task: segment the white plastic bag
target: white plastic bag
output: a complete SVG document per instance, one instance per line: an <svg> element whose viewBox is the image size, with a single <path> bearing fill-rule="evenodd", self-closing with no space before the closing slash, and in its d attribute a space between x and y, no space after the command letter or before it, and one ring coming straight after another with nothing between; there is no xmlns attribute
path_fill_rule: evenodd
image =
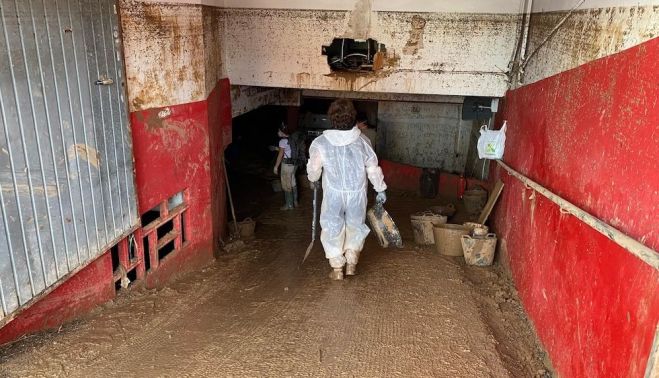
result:
<svg viewBox="0 0 659 378"><path fill-rule="evenodd" d="M477 146L479 157L481 159L500 159L503 157L505 146L505 140L506 138L505 133L507 126L506 120L500 130L489 130L486 125L481 126L480 135Z"/></svg>

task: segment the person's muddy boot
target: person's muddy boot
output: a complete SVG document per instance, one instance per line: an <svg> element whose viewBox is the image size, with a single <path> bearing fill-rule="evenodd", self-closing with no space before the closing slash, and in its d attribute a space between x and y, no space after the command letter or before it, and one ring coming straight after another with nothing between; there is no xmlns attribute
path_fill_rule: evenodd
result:
<svg viewBox="0 0 659 378"><path fill-rule="evenodd" d="M356 268L359 258L360 253L356 251L351 249L347 249L344 254L347 263L346 265L346 269L345 274L348 276L352 276L356 275Z"/></svg>
<svg viewBox="0 0 659 378"><path fill-rule="evenodd" d="M333 268L331 272L329 274L329 278L334 281L343 280L344 277L343 272L343 268Z"/></svg>
<svg viewBox="0 0 659 378"><path fill-rule="evenodd" d="M280 206L280 210L290 210L294 209L293 200L293 192L284 191L285 199L285 205L281 207Z"/></svg>
<svg viewBox="0 0 659 378"><path fill-rule="evenodd" d="M293 206L296 208L300 207L299 206L298 195L298 191L297 186L294 186L293 189Z"/></svg>

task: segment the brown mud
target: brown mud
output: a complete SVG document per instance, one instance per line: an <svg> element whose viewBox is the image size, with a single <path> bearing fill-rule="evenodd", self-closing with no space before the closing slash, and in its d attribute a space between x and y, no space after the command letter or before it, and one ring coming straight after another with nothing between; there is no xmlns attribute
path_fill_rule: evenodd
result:
<svg viewBox="0 0 659 378"><path fill-rule="evenodd" d="M327 280L329 268L318 242L304 266L298 266L310 238L310 206L287 212L278 212L279 203L273 203L257 218L257 240L248 241L242 251L220 256L216 262L202 271L185 277L158 291L136 287L120 292L117 298L83 319L64 326L59 330L28 337L0 350L0 376L65 376L69 377L118 376L357 376L517 377L549 376L543 361L544 356L526 319L510 280L501 267L479 268L466 266L461 258L446 258L435 253L432 247L418 247L413 244L409 215L439 202L392 194L386 207L398 224L406 244L402 249L381 249L373 236L369 236L356 275L338 283ZM302 201L310 202L308 188Z"/></svg>

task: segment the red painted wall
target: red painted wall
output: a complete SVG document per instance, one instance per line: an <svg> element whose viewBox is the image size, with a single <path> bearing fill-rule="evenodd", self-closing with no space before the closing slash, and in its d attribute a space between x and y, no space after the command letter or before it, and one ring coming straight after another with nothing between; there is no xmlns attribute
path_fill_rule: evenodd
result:
<svg viewBox="0 0 659 378"><path fill-rule="evenodd" d="M213 222L213 245L216 246L220 245L226 229L227 215L226 206L227 202L223 160L224 158L224 150L232 142L232 117L230 83L228 79L224 79L219 82L216 87L210 94L207 101L208 111L208 119L211 172L211 193L212 199L211 206L211 210Z"/></svg>
<svg viewBox="0 0 659 378"><path fill-rule="evenodd" d="M219 81L207 100L192 103L145 110L131 113L131 120L139 208L141 215L178 192L188 189L189 197L189 222L186 226L187 246L163 260L158 269L147 273L147 286L160 286L174 275L195 270L211 261L215 250L219 245L226 220L224 176L221 159L225 147L230 141L231 126L230 87L228 79Z"/></svg>
<svg viewBox="0 0 659 378"><path fill-rule="evenodd" d="M383 171L385 177L385 181L389 189L414 192L418 192L420 188L420 178L422 174L422 169L418 167L394 162L386 160L380 160L379 163ZM439 179L439 195L445 197L451 198L457 196L458 185L459 181L459 176L441 171ZM467 187L471 188L479 185L489 189L489 184L480 180L469 178L467 180Z"/></svg>
<svg viewBox="0 0 659 378"><path fill-rule="evenodd" d="M654 249L659 249L659 235L656 218L659 211L659 111L659 38L644 44L507 93L498 125L507 118L508 128L504 160L515 169L580 207ZM557 206L538 194L533 199L531 190L499 168L494 168L493 179L501 178L506 185L494 213L494 227L500 238L504 261L509 265L523 303L559 375L567 377L643 377L659 314L659 272L570 215L562 214Z"/></svg>
<svg viewBox="0 0 659 378"><path fill-rule="evenodd" d="M110 254L107 253L101 256L43 298L21 313L13 320L0 330L0 345L14 340L23 335L44 329L56 328L68 320L81 316L95 307L114 298L115 294L114 283L112 279L112 262Z"/></svg>

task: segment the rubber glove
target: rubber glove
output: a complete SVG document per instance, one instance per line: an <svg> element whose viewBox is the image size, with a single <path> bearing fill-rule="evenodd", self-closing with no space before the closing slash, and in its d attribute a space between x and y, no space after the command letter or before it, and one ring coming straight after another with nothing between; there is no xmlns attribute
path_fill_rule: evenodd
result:
<svg viewBox="0 0 659 378"><path fill-rule="evenodd" d="M387 199L385 191L381 191L383 192L378 192L376 198L376 204L383 205L386 201Z"/></svg>

